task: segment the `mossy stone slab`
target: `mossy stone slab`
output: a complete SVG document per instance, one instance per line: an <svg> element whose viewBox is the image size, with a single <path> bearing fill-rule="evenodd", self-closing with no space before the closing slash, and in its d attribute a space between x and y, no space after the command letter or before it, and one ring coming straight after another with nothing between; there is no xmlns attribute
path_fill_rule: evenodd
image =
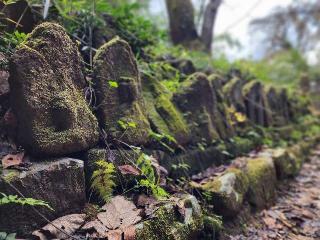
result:
<svg viewBox="0 0 320 240"><path fill-rule="evenodd" d="M94 85L98 100L98 107L97 114L99 122L109 136L113 138L120 139L128 144L139 145L143 145L147 143L150 130L150 126L146 116L146 110L142 95L140 75L138 69L136 60L129 44L118 37L116 37L99 48L94 59Z"/></svg>
<svg viewBox="0 0 320 240"><path fill-rule="evenodd" d="M96 144L99 136L97 120L91 111L85 100L83 90L86 85L86 81L82 72L82 61L76 45L69 37L63 28L59 25L52 23L43 23L35 28L24 43L19 46L11 58L10 67L10 78L9 78L11 102L12 109L17 119L17 131L16 140L20 144L29 152L36 156L56 156L68 154L85 150Z"/></svg>
<svg viewBox="0 0 320 240"><path fill-rule="evenodd" d="M203 185L202 190L206 191L211 195L212 203L217 213L225 217L234 217L241 209L245 195L248 189L249 185L249 181L246 175L242 170L234 168L228 168L224 173Z"/></svg>
<svg viewBox="0 0 320 240"><path fill-rule="evenodd" d="M275 192L277 180L276 175L275 167L273 161L271 157L259 157L257 158L252 158L247 160L246 170L246 174L249 180L249 187L247 195L248 200L251 205L257 209L261 209L271 205L274 200L275 196Z"/></svg>

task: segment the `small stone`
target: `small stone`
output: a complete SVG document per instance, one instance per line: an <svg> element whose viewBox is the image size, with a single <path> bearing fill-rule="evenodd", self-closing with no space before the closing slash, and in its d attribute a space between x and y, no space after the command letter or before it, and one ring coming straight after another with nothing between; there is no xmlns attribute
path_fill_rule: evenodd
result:
<svg viewBox="0 0 320 240"><path fill-rule="evenodd" d="M248 189L249 181L247 177L242 170L234 168L229 168L219 176L210 181L202 186L202 189L206 191L211 194L212 198L212 203L214 206L217 213L225 217L234 217L240 211L246 193Z"/></svg>

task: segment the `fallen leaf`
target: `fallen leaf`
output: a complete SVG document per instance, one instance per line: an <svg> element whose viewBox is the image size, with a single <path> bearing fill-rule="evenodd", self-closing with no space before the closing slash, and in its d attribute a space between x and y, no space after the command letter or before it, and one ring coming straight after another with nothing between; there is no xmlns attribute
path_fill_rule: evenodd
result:
<svg viewBox="0 0 320 240"><path fill-rule="evenodd" d="M121 174L126 175L133 175L137 176L141 174L140 172L141 171L136 168L136 167L129 165L121 165L123 166L118 166L119 171L120 169Z"/></svg>
<svg viewBox="0 0 320 240"><path fill-rule="evenodd" d="M269 229L274 229L276 225L276 219L269 217L264 217L263 220L265 224L266 224Z"/></svg>
<svg viewBox="0 0 320 240"><path fill-rule="evenodd" d="M24 156L24 152L20 152L22 153L14 154L9 154L3 157L2 160L2 165L4 169L11 167L18 166L22 164Z"/></svg>
<svg viewBox="0 0 320 240"><path fill-rule="evenodd" d="M127 240L135 240L136 238L136 227L134 226L130 226L124 230L124 239Z"/></svg>
<svg viewBox="0 0 320 240"><path fill-rule="evenodd" d="M32 235L35 237L39 237L37 238L41 240L58 239L64 239L68 238L76 232L81 226L85 221L86 214L71 214L59 218L46 225L46 226L39 230L33 232Z"/></svg>
<svg viewBox="0 0 320 240"><path fill-rule="evenodd" d="M107 239L110 240L121 240L123 239L122 237L122 233L124 233L120 230L111 230L113 231L109 231L107 235Z"/></svg>
<svg viewBox="0 0 320 240"><path fill-rule="evenodd" d="M81 227L81 230L83 230L87 233L91 232L90 233L91 237L98 238L105 238L107 236L108 230L99 220L96 220L89 222L85 224L85 225Z"/></svg>
<svg viewBox="0 0 320 240"><path fill-rule="evenodd" d="M118 229L118 228L123 230L124 229L132 225L138 223L141 219L141 215L140 217L141 210L137 209L135 205L130 201L126 200L123 196L117 196L113 198L112 198L109 203L105 204L102 208L106 212L100 212L97 216L98 218L108 229L113 230Z"/></svg>

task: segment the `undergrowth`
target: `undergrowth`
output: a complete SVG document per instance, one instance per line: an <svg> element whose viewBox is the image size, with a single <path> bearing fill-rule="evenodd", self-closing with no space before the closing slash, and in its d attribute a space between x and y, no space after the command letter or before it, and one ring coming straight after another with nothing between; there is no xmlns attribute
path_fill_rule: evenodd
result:
<svg viewBox="0 0 320 240"><path fill-rule="evenodd" d="M96 165L96 169L93 173L91 179L92 179L91 188L100 195L101 198L106 202L108 202L112 196L113 190L116 184L115 185L114 179L115 171L115 167L113 163L109 163L104 160L99 160L95 163Z"/></svg>

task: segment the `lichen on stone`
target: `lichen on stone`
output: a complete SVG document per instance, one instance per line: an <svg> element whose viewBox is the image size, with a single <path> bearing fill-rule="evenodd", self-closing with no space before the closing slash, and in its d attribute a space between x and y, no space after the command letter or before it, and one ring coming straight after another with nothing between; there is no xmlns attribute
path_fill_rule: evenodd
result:
<svg viewBox="0 0 320 240"><path fill-rule="evenodd" d="M147 113L151 123L151 126L153 126L155 131L161 134L167 134L172 136L176 139L179 144L183 145L189 142L190 138L190 132L181 112L178 110L171 100L171 94L169 90L159 81L152 76L144 74L142 80L143 78L143 95L145 99L147 108Z"/></svg>
<svg viewBox="0 0 320 240"><path fill-rule="evenodd" d="M100 125L104 128L107 134L114 138L121 138L121 140L129 144L143 145L147 143L150 130L150 126L146 116L146 111L144 102L142 97L140 76L135 58L128 43L118 37L116 37L99 48L94 58L94 72L93 70L94 87L96 91L98 100L98 108L97 113ZM124 129L122 125L129 125Z"/></svg>
<svg viewBox="0 0 320 240"><path fill-rule="evenodd" d="M53 23L43 23L36 27L24 43L19 46L11 58L10 67L10 76L9 80L11 92L11 103L13 111L18 121L17 134L16 139L25 149L34 155L41 155L50 156L67 154L80 151L85 150L92 146L97 142L99 134L97 121L86 102L84 97L82 91L86 84L85 78L82 73L82 67L81 58L76 46L68 36L63 27Z"/></svg>
<svg viewBox="0 0 320 240"><path fill-rule="evenodd" d="M236 215L240 210L246 193L248 189L249 181L247 177L242 170L230 167L220 176L216 177L202 186L201 185L201 189L205 191L211 195L212 203L214 206L217 213L222 215L226 217L231 217Z"/></svg>
<svg viewBox="0 0 320 240"><path fill-rule="evenodd" d="M255 207L259 209L263 208L270 205L274 199L275 195L276 180L276 174L274 164L272 158L268 157L260 157L247 160L246 171L249 181L249 187L247 195L249 203Z"/></svg>

